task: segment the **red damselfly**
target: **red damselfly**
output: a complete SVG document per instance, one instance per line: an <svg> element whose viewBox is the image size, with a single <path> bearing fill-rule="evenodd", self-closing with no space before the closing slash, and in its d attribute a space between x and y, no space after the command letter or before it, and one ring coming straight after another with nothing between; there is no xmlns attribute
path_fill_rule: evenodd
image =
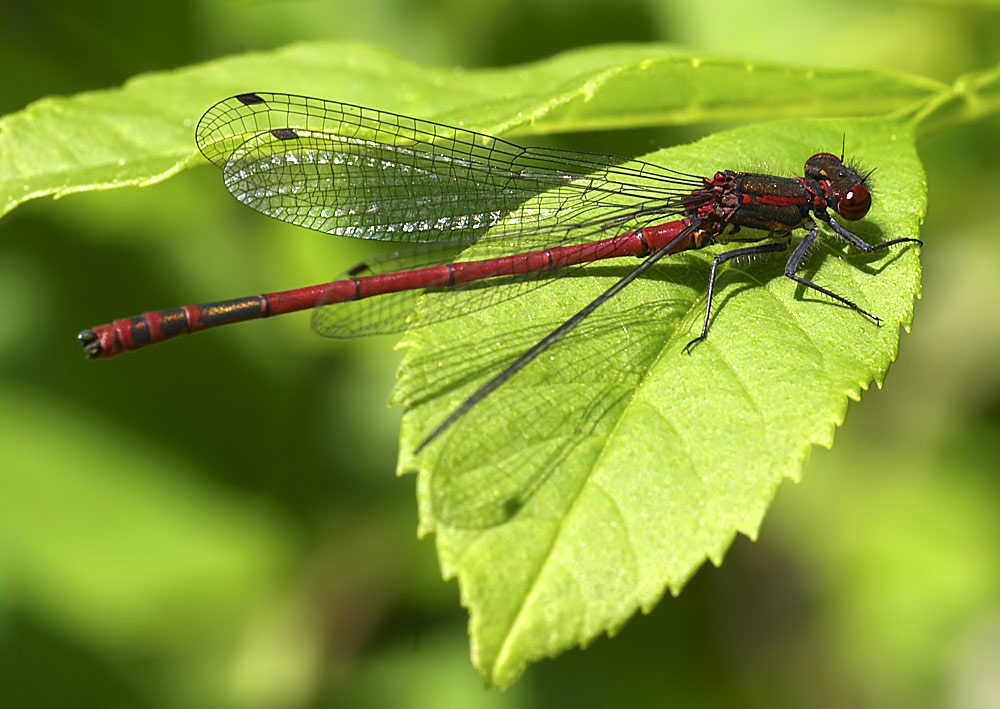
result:
<svg viewBox="0 0 1000 709"><path fill-rule="evenodd" d="M627 255L644 259L613 285L476 390L421 442L418 452L665 255L722 243L750 243L721 253L712 260L701 332L684 347L686 353L707 337L719 265L730 260L792 250L784 275L880 323L879 318L850 300L796 273L818 234L821 221L851 245L867 253L917 239L903 237L871 245L839 224L832 212L851 222L865 217L872 202L866 178L833 153L817 153L806 161L803 176L793 178L724 170L706 178L619 156L520 145L464 129L340 102L276 93L245 93L221 101L206 112L196 128L197 145L205 157L222 169L227 188L240 202L277 219L331 234L410 244L414 247L356 265L340 280L304 288L151 312L85 330L78 334L89 357L105 357L210 327L315 307L312 326L323 336L345 337L394 332L471 312L543 285L571 267ZM429 290L455 294L415 320L410 315L418 297ZM461 252L473 244L490 255L463 259ZM806 236L792 249L791 230L806 229Z"/></svg>

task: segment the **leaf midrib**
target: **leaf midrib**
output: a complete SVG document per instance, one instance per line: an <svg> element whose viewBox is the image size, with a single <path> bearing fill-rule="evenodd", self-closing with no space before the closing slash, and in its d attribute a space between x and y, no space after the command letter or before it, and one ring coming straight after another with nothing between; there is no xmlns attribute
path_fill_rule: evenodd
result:
<svg viewBox="0 0 1000 709"><path fill-rule="evenodd" d="M492 669L493 677L504 663L503 659L510 651L509 643L514 639L516 630L530 601L537 589L545 568L549 565L553 552L561 537L568 521L571 519L584 491L590 483L594 472L600 468L609 451L612 441L618 438L617 434L626 416L659 363L669 350L678 340L682 327L697 307L700 299L695 298L682 317L678 317L671 333L665 338L663 344L628 398L629 402L616 418L613 428L605 437L605 441L586 475L581 476L581 482L574 494L570 505L561 517L550 542L538 564L527 592L523 594L494 661ZM685 439L685 446L689 460L693 460ZM626 524L622 526L627 536L629 532ZM633 593L632 600L638 605ZM629 547L634 552L634 548L630 542ZM703 560L708 558L706 553Z"/></svg>

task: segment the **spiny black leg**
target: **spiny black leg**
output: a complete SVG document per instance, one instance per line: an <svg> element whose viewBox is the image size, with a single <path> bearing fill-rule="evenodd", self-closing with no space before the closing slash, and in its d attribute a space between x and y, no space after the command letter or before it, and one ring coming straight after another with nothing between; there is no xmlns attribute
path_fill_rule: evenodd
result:
<svg viewBox="0 0 1000 709"><path fill-rule="evenodd" d="M834 232L854 246L865 252L870 252L880 250L899 243L912 242L922 246L923 242L921 240L913 238L900 238L876 244L869 244L853 233L841 226L832 215L827 215L827 220Z"/></svg>
<svg viewBox="0 0 1000 709"><path fill-rule="evenodd" d="M709 326L712 303L718 267L726 261L744 256L752 256L783 251L787 249L789 242L787 234L782 240L775 242L731 250L718 255L713 259L708 286L706 308L702 331L700 335L686 344L682 351L689 354L692 347L706 338Z"/></svg>
<svg viewBox="0 0 1000 709"><path fill-rule="evenodd" d="M865 310L853 302L796 274L799 265L806 252L815 240L818 234L818 227L814 224L807 235L794 251L785 266L785 275L796 282L813 289L857 311L873 320L876 325L881 325L881 319ZM868 251L884 245L882 244L872 247L852 234L850 235L866 246ZM886 245L896 242L885 242Z"/></svg>

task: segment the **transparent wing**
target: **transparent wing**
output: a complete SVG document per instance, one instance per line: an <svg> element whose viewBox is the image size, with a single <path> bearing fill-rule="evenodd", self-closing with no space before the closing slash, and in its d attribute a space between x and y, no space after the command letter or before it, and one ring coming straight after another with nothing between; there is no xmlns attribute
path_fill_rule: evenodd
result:
<svg viewBox="0 0 1000 709"><path fill-rule="evenodd" d="M599 234L614 224L623 224L638 215L676 213L682 199L704 184L698 177L618 156L519 145L472 131L374 109L308 97L270 93L252 93L227 98L209 109L200 121L195 135L202 154L223 170L226 186L236 198L258 211L287 222L330 234L411 243L469 244L490 231L489 240L516 240L525 248Z"/></svg>

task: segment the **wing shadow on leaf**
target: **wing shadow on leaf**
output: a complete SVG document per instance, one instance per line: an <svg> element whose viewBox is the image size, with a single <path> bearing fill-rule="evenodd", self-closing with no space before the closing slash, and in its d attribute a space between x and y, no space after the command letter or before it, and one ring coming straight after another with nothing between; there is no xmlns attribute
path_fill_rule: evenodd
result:
<svg viewBox="0 0 1000 709"><path fill-rule="evenodd" d="M563 517L610 437L630 433L617 431L618 422L650 368L685 321L692 298L660 298L635 305L609 303L554 347L461 418L432 450L436 452L430 486L433 512L439 521L453 528L483 528L505 523L517 515ZM435 382L435 396L454 391L467 393L493 374L555 326L559 321L549 321L498 334L493 331L478 342L456 344L443 360L438 349L436 363L450 375L447 382ZM645 284L654 292L664 281L677 282L662 271ZM487 344L502 339L504 347L491 349ZM576 309L566 303L567 315ZM525 322L524 316L506 322ZM536 495L544 486L546 495ZM680 266L687 274L691 266Z"/></svg>
<svg viewBox="0 0 1000 709"><path fill-rule="evenodd" d="M435 373L428 384L407 394L405 404L412 410L453 392L470 388L495 374L536 343L587 302L588 295L580 294L559 300L560 314L547 317L537 315L532 299L546 297L539 293L515 300L497 296L493 302L500 304L482 315L474 337L450 336L437 345L432 362L416 356L410 363L410 367L432 369ZM642 279L654 295L634 307L611 301L529 367L541 366L551 356L563 362L562 348L581 338L593 338L595 329L602 333L617 332L644 320L673 321L693 299L702 295L707 284L707 262L685 257L686 261L659 265ZM617 279L629 272L627 267L609 264L570 268L561 272L563 277L532 285L566 284L579 280L581 287L586 289L589 278ZM427 291L428 298L447 299L453 296L453 290ZM511 279L510 287L524 288L516 279ZM422 314L418 305L416 318L419 325ZM515 314L505 316L500 313L501 308ZM684 297L663 297L682 292ZM594 295L600 292L599 288L588 292ZM505 286L494 286L494 290L502 290ZM658 293L661 285L669 289ZM487 290L491 284L479 285ZM442 309L435 305L434 313Z"/></svg>

